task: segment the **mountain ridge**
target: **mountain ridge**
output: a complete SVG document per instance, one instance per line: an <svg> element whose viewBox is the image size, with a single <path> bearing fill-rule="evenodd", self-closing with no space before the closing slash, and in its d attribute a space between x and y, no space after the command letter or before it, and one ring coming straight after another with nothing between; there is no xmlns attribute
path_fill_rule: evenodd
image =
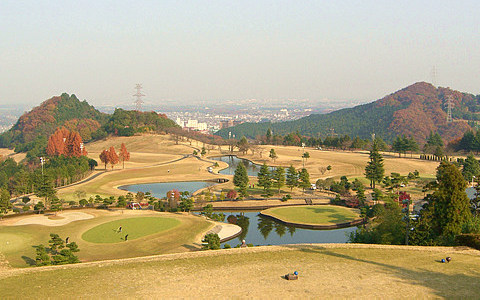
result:
<svg viewBox="0 0 480 300"><path fill-rule="evenodd" d="M343 135L358 136L362 138L370 138L372 132L388 141L392 141L398 135L412 136L418 141L423 143L431 132L438 132L446 142L459 138L468 130L472 128L467 122L480 120L480 97L442 87L437 88L427 82L417 82L375 101L349 108L345 108L322 115L314 114L297 120L277 123L245 123L218 131L216 134L228 139L229 132L239 138L243 136L254 138L260 135L264 135L269 128L273 130L275 134L285 135L291 132L298 132L303 135L323 138L333 133ZM451 96L454 104L453 114L455 122L447 123L447 115L445 104L447 96Z"/></svg>

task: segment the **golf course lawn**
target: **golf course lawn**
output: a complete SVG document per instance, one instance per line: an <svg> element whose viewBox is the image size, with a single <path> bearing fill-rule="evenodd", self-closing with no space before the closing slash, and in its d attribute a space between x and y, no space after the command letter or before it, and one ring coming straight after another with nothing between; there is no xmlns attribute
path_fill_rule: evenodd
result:
<svg viewBox="0 0 480 300"><path fill-rule="evenodd" d="M5 220L0 223L0 255L6 259L11 267L27 267L35 262L35 246L40 244L47 245L50 238L49 233L57 233L64 239L69 236L69 242L76 242L81 250L77 254L82 262L146 256L158 254L186 252L201 248L200 241L201 235L211 227L211 223L200 217L184 214L164 213L148 211L109 211L89 209L81 211L94 216L94 218L76 221L60 226L30 225L14 226L14 223L22 217ZM104 241L101 233L95 234L101 227L111 231L113 236L119 239L112 242ZM90 241L97 241L91 242L84 240L82 235L93 229ZM117 230L121 223L124 233L116 235L110 228ZM128 233L129 235L128 241L120 240ZM57 214L62 217L62 212ZM3 225L7 222L11 223L7 225ZM143 228L151 226L154 228Z"/></svg>
<svg viewBox="0 0 480 300"><path fill-rule="evenodd" d="M268 246L187 253L134 259L55 267L35 268L0 274L0 298L151 298L185 298L189 299L244 298L348 299L354 298L394 299L457 298L477 298L480 293L480 257L477 251L458 250L445 247L414 247L379 245L320 245ZM287 281L281 276L298 270L299 280ZM438 261L447 256L453 257L449 264ZM25 284L32 286L26 291Z"/></svg>
<svg viewBox="0 0 480 300"><path fill-rule="evenodd" d="M306 206L284 207L272 208L262 211L262 214L276 218L284 222L302 224L327 225L333 225L335 224L349 222L359 218L358 210L339 206L325 205L318 205L316 206Z"/></svg>
<svg viewBox="0 0 480 300"><path fill-rule="evenodd" d="M172 218L150 217L139 217L135 218L130 218L112 221L97 226L87 231L82 235L82 239L89 242L96 243L117 243L125 240L125 237L128 233L128 240L134 240L141 237L161 232L175 227L179 225L180 221ZM121 232L118 231L121 226L122 228Z"/></svg>

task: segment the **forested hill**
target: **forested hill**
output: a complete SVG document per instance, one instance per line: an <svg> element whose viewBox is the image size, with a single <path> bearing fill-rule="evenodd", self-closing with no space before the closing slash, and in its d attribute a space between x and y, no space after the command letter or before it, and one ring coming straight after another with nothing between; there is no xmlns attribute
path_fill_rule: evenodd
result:
<svg viewBox="0 0 480 300"><path fill-rule="evenodd" d="M100 112L90 105L85 101L80 101L74 94L70 95L65 93L60 96L53 97L45 101L30 111L22 115L11 129L0 135L0 147L16 147L18 151L29 150L30 146L40 140L46 140L55 130L58 126L63 126L70 130L79 132L83 140L90 140L93 133L97 131L108 119L108 115Z"/></svg>
<svg viewBox="0 0 480 300"><path fill-rule="evenodd" d="M405 88L374 102L350 108L343 109L322 115L314 114L297 120L277 123L244 123L233 127L220 130L217 134L227 139L229 131L238 138L245 136L251 138L264 135L269 128L276 134L283 135L292 132L298 132L303 135L317 137L325 137L333 132L340 135L358 136L362 138L370 138L372 133L390 142L397 135L413 136L417 141L423 143L431 132L438 132L446 142L462 137L463 133L471 128L468 121L480 120L480 96L463 93L446 88L437 88L428 83L419 82ZM454 122L446 123L446 98L451 95L454 104L453 113Z"/></svg>
<svg viewBox="0 0 480 300"><path fill-rule="evenodd" d="M81 101L74 95L63 94L45 101L20 117L14 126L6 132L0 135L0 147L15 148L15 152L28 152L32 156L43 155L47 142L48 137L53 134L58 127L64 127L68 130L78 132L84 142L106 137L108 135L121 135L128 136L140 132L163 132L172 127L178 127L175 122L169 119L165 115L154 112L127 111L122 109L116 109L112 115L101 113L85 101Z"/></svg>

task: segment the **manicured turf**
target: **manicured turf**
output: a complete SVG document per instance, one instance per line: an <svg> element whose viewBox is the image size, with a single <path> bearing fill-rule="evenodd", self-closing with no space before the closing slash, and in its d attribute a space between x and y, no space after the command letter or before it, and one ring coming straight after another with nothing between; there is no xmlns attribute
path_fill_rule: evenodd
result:
<svg viewBox="0 0 480 300"><path fill-rule="evenodd" d="M139 217L135 218L130 218L108 222L97 226L87 231L82 235L82 239L89 242L96 243L117 243L125 240L125 237L128 233L128 240L134 240L138 238L167 230L175 227L179 225L180 221L171 218L153 217ZM122 231L118 231L121 225Z"/></svg>
<svg viewBox="0 0 480 300"><path fill-rule="evenodd" d="M27 298L31 299L50 298L118 298L184 298L188 299L221 298L249 298L343 299L361 298L384 299L419 299L434 298L477 299L480 292L480 255L457 253L453 248L445 250L425 249L416 250L385 246L381 248L352 248L309 246L285 246L283 250L259 251L268 247L224 250L187 254L190 256L170 257L164 259L144 261L135 260L111 263L102 262L86 265L61 266L40 271L37 267L4 279L0 276L0 298ZM297 270L300 278L296 281L287 281L280 276ZM453 257L450 264L437 262L447 256Z"/></svg>
<svg viewBox="0 0 480 300"><path fill-rule="evenodd" d="M359 217L358 213L352 209L344 207L327 205L323 205L319 206L305 206L287 207L271 208L261 212L264 214L269 215L286 222L305 224L330 225L347 222L360 218Z"/></svg>
<svg viewBox="0 0 480 300"><path fill-rule="evenodd" d="M26 225L18 226L12 226L0 225L0 251L12 267L27 267L35 262L35 250L34 245L42 244L47 245L50 238L49 233L57 233L63 238L69 237L71 241L76 241L81 251L77 253L81 261L92 261L153 255L158 254L190 251L200 247L195 245L200 235L212 225L203 218L187 215L167 213L159 213L144 211L127 211L123 214L93 209L81 211L97 216L95 218L77 221L61 226ZM142 238L137 238L131 233L129 223L123 220L134 218L150 218L162 220L173 220L178 222L169 230L158 231ZM110 224L113 220L122 223L124 233L118 235L119 243L94 243L85 241L81 236L87 231L103 224ZM129 233L128 243L119 239Z"/></svg>

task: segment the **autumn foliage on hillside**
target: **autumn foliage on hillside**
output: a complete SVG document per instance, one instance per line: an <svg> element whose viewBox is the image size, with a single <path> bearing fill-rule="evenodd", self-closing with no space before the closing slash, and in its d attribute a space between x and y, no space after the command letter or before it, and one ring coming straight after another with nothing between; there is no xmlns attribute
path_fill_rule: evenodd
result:
<svg viewBox="0 0 480 300"><path fill-rule="evenodd" d="M56 156L63 155L69 157L79 157L88 154L83 144L82 138L78 132L70 131L64 127L56 129L55 133L50 136L48 140L46 151L48 156Z"/></svg>
<svg viewBox="0 0 480 300"><path fill-rule="evenodd" d="M87 141L92 139L92 134L97 131L106 120L107 116L88 104L87 102L78 100L75 95L69 95L65 93L60 96L54 97L45 101L20 117L15 125L8 131L0 135L0 147L16 147L20 151L29 151L34 145L27 144L38 141L42 139L46 140L49 136L53 134L57 128L63 126L69 130L78 132L83 140Z"/></svg>
<svg viewBox="0 0 480 300"><path fill-rule="evenodd" d="M305 136L325 138L333 133L342 136L347 135L364 139L369 139L374 132L376 136L388 141L393 141L397 136L414 137L418 144L423 145L431 132L438 132L441 136L445 143L462 137L463 133L470 129L473 122L480 121L480 95L477 96L452 90L448 88L437 88L431 84L424 82L418 82L374 102L360 105L350 108L341 109L327 114L314 114L297 120L274 123L269 122L255 123L245 123L220 130L216 134L226 139L231 135L254 139L259 136L264 136L269 129L282 137L297 132L301 135ZM451 96L454 106L452 112L453 122L447 123L446 99Z"/></svg>

